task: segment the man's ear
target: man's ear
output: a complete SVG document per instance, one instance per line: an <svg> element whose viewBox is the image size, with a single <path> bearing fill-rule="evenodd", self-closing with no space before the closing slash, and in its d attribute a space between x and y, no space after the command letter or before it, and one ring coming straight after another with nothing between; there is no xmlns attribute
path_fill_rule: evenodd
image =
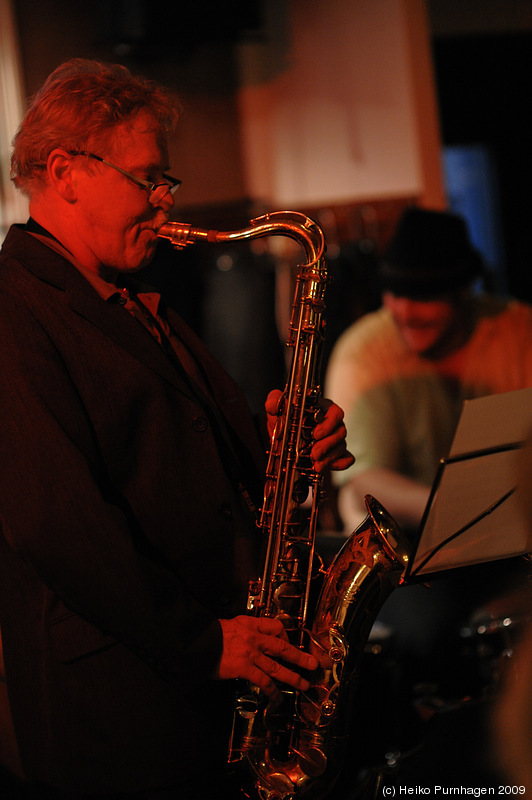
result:
<svg viewBox="0 0 532 800"><path fill-rule="evenodd" d="M68 202L74 202L77 197L77 192L74 179L72 165L72 160L67 151L61 148L56 148L48 155L47 166L47 171L50 184L61 197Z"/></svg>

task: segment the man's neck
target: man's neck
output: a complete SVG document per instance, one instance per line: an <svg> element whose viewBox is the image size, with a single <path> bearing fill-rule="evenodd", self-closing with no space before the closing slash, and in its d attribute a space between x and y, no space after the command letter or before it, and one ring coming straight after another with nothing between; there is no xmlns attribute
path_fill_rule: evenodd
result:
<svg viewBox="0 0 532 800"><path fill-rule="evenodd" d="M26 229L28 232L37 234L41 236L44 236L53 240L62 246L66 251L67 249L63 243L46 228L38 222L31 216L30 216L26 224Z"/></svg>

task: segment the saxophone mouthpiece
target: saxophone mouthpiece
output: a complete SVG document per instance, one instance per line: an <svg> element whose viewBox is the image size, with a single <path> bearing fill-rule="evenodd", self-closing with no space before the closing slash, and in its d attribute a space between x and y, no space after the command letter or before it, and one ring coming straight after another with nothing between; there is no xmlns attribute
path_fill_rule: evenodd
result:
<svg viewBox="0 0 532 800"><path fill-rule="evenodd" d="M169 240L176 249L182 249L189 245L194 243L199 240L203 240L211 243L219 241L218 236L218 231L214 230L206 230L198 228L193 228L190 224L178 222L169 222L162 225L158 232L158 237Z"/></svg>

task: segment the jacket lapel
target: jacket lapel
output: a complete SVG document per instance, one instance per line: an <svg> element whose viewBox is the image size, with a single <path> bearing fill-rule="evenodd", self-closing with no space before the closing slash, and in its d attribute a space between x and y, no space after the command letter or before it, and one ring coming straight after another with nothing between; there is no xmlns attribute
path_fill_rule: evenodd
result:
<svg viewBox="0 0 532 800"><path fill-rule="evenodd" d="M14 225L10 229L2 247L3 252L10 255L12 243L14 247L13 257L40 280L64 292L69 306L73 312L81 316L101 331L126 351L155 371L189 398L193 397L191 390L177 368L166 356L154 338L121 306L103 300L89 283L67 259L38 239L25 231L24 226Z"/></svg>
<svg viewBox="0 0 532 800"><path fill-rule="evenodd" d="M29 271L41 280L65 292L67 301L72 311L92 324L122 348L161 376L185 396L209 408L213 417L219 420L223 416L225 424L220 425L222 430L227 426L237 438L241 438L242 428L254 440L257 432L251 432L252 420L238 387L219 364L196 334L188 327L176 312L168 309L168 322L199 363L209 381L215 402L201 393L194 392L178 367L164 352L152 335L120 305L104 301L90 284L68 260L25 231L23 226L12 226L4 242L3 251L9 254L12 241L16 243L14 257Z"/></svg>
<svg viewBox="0 0 532 800"><path fill-rule="evenodd" d="M77 272L74 276L68 275L66 291L71 309L91 323L126 351L163 377L189 398L193 398L193 393L179 369L166 355L154 337L119 303L105 302L88 283ZM80 286L79 281L86 285Z"/></svg>

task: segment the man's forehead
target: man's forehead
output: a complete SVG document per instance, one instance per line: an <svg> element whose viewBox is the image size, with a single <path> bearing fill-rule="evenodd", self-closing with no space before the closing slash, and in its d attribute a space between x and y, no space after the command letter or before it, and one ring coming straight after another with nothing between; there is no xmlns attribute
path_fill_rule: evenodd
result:
<svg viewBox="0 0 532 800"><path fill-rule="evenodd" d="M110 138L109 144L113 152L123 155L139 162L139 166L152 167L168 166L168 146L166 136L157 121L152 115L140 114L128 122L124 122L116 126Z"/></svg>
<svg viewBox="0 0 532 800"><path fill-rule="evenodd" d="M433 293L420 291L418 292L396 292L388 290L383 293L383 297L387 296L389 298L403 300L408 300L417 303L443 303L451 305L455 305L457 303L459 296L459 292L445 292Z"/></svg>

